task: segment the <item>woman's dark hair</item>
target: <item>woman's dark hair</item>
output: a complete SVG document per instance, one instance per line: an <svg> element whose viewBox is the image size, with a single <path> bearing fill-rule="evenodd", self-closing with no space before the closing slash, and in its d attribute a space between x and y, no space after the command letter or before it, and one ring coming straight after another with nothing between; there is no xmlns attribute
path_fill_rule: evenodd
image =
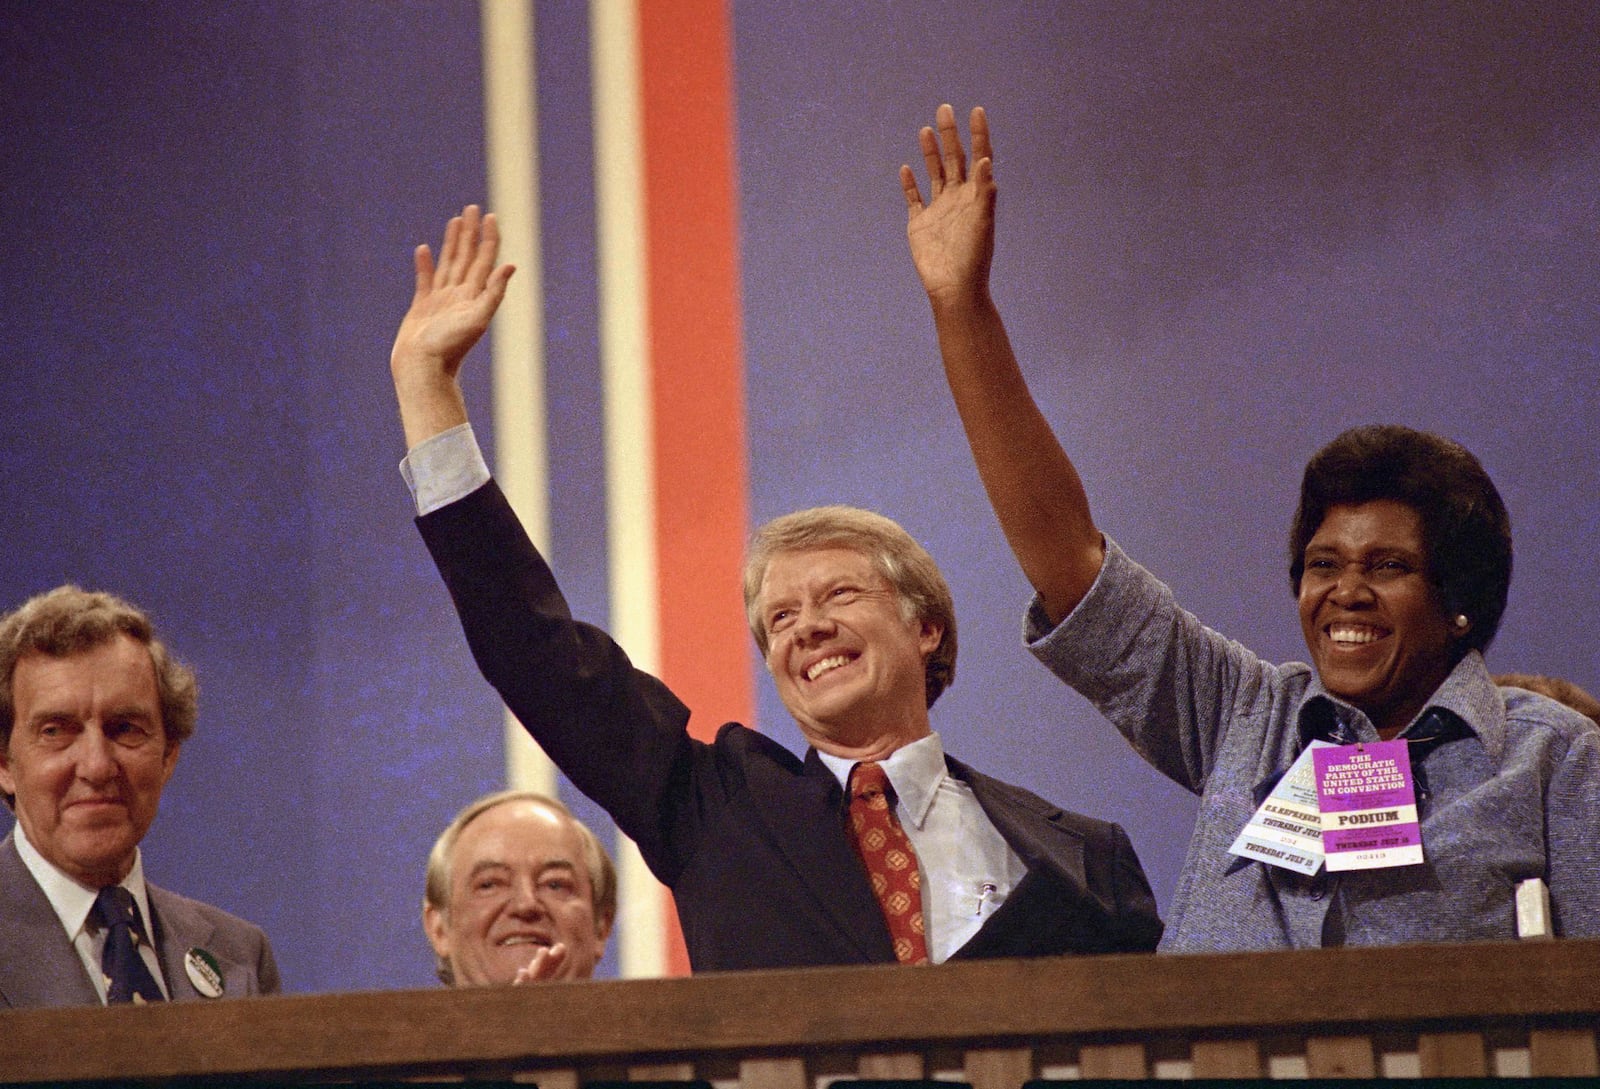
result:
<svg viewBox="0 0 1600 1089"><path fill-rule="evenodd" d="M1484 650L1493 639L1506 605L1513 560L1510 519L1498 491L1477 458L1459 444L1440 436L1395 425L1370 425L1347 430L1318 452L1307 465L1289 539L1291 586L1298 597L1306 547L1332 506L1386 499L1398 501L1416 511L1422 523L1431 579L1439 590L1446 616L1466 615L1472 626L1457 644L1458 658L1470 649Z"/></svg>

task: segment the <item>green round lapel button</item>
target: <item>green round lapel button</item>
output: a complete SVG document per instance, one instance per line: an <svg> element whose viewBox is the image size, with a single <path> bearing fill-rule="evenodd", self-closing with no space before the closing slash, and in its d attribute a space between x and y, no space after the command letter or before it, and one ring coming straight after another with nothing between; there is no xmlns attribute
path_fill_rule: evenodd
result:
<svg viewBox="0 0 1600 1089"><path fill-rule="evenodd" d="M186 974L198 993L204 997L212 999L220 998L224 992L224 982L219 963L213 954L206 950L198 947L192 947L185 955L185 966Z"/></svg>

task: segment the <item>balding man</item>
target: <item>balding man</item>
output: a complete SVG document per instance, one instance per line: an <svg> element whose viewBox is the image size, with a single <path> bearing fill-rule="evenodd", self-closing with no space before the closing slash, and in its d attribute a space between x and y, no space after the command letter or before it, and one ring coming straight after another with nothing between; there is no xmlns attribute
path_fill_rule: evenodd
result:
<svg viewBox="0 0 1600 1089"><path fill-rule="evenodd" d="M559 802L537 792L513 790L486 795L462 809L437 839L428 860L422 921L436 956L439 979L452 987L590 978L602 956L616 913L616 878L612 862L595 835Z"/></svg>

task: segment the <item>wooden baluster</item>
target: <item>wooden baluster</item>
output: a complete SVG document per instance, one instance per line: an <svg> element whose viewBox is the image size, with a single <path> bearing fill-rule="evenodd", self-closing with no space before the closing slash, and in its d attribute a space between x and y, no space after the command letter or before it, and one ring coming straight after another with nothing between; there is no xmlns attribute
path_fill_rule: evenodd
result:
<svg viewBox="0 0 1600 1089"><path fill-rule="evenodd" d="M1378 1073L1375 1052L1371 1038L1363 1036L1345 1037L1313 1037L1306 1040L1306 1056L1308 1076L1312 1078L1376 1077Z"/></svg>
<svg viewBox="0 0 1600 1089"><path fill-rule="evenodd" d="M1481 1077L1489 1074L1488 1052L1483 1036L1475 1032L1454 1032L1450 1033L1425 1033L1418 1036L1419 1070L1421 1077Z"/></svg>
<svg viewBox="0 0 1600 1089"><path fill-rule="evenodd" d="M637 1065L628 1067L628 1081L685 1081L695 1079L696 1074L692 1063L665 1063ZM541 1084L541 1089L547 1088Z"/></svg>
<svg viewBox="0 0 1600 1089"><path fill-rule="evenodd" d="M1258 1041L1253 1040L1204 1040L1195 1042L1191 1049L1192 1075L1196 1078L1260 1078L1266 1075Z"/></svg>
<svg viewBox="0 0 1600 1089"><path fill-rule="evenodd" d="M1139 1043L1120 1043L1116 1044L1087 1044L1080 1047L1079 1064L1081 1077L1085 1079L1147 1079L1150 1074L1144 1046Z"/></svg>
<svg viewBox="0 0 1600 1089"><path fill-rule="evenodd" d="M1593 1029L1537 1029L1529 1033L1530 1071L1533 1077L1590 1077L1600 1074L1600 1061L1597 1057L1595 1036Z"/></svg>
<svg viewBox="0 0 1600 1089"><path fill-rule="evenodd" d="M964 1070L968 1082L976 1089L1016 1089L1035 1076L1032 1051L1027 1048L1012 1049L973 1049L965 1053Z"/></svg>
<svg viewBox="0 0 1600 1089"><path fill-rule="evenodd" d="M810 1089L803 1059L795 1058L761 1058L740 1061L739 1089Z"/></svg>
<svg viewBox="0 0 1600 1089"><path fill-rule="evenodd" d="M858 1059L857 1076L862 1079L875 1080L918 1080L926 1078L924 1058L919 1052L864 1054Z"/></svg>
<svg viewBox="0 0 1600 1089"><path fill-rule="evenodd" d="M579 1089L580 1082L576 1069L567 1068L561 1069L520 1072L514 1075L512 1079L513 1083L536 1083L539 1089Z"/></svg>

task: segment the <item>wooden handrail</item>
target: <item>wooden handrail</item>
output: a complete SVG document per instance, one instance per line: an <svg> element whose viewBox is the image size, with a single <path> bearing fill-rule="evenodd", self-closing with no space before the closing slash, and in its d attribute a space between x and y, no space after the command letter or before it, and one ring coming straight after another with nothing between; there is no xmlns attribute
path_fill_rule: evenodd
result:
<svg viewBox="0 0 1600 1089"><path fill-rule="evenodd" d="M1472 1067L1491 1037L1515 1036L1533 1055L1534 1073L1594 1073L1595 1029L1600 1025L1600 940L1323 950L1268 954L1092 957L959 963L930 968L875 967L718 974L685 979L596 982L509 988L332 994L106 1009L23 1010L0 1013L0 1081L122 1079L235 1074L295 1077L532 1074L543 1084L573 1085L600 1070L608 1077L735 1071L742 1085L808 1085L807 1062L846 1056L846 1071L915 1071L951 1053L976 1085L1010 1086L1037 1074L1052 1054L1071 1057L1088 1077L1148 1073L1152 1054L1187 1054L1198 1069L1251 1069L1252 1043L1287 1036L1307 1041L1307 1062L1362 1066L1379 1037L1407 1036L1427 1063Z"/></svg>

